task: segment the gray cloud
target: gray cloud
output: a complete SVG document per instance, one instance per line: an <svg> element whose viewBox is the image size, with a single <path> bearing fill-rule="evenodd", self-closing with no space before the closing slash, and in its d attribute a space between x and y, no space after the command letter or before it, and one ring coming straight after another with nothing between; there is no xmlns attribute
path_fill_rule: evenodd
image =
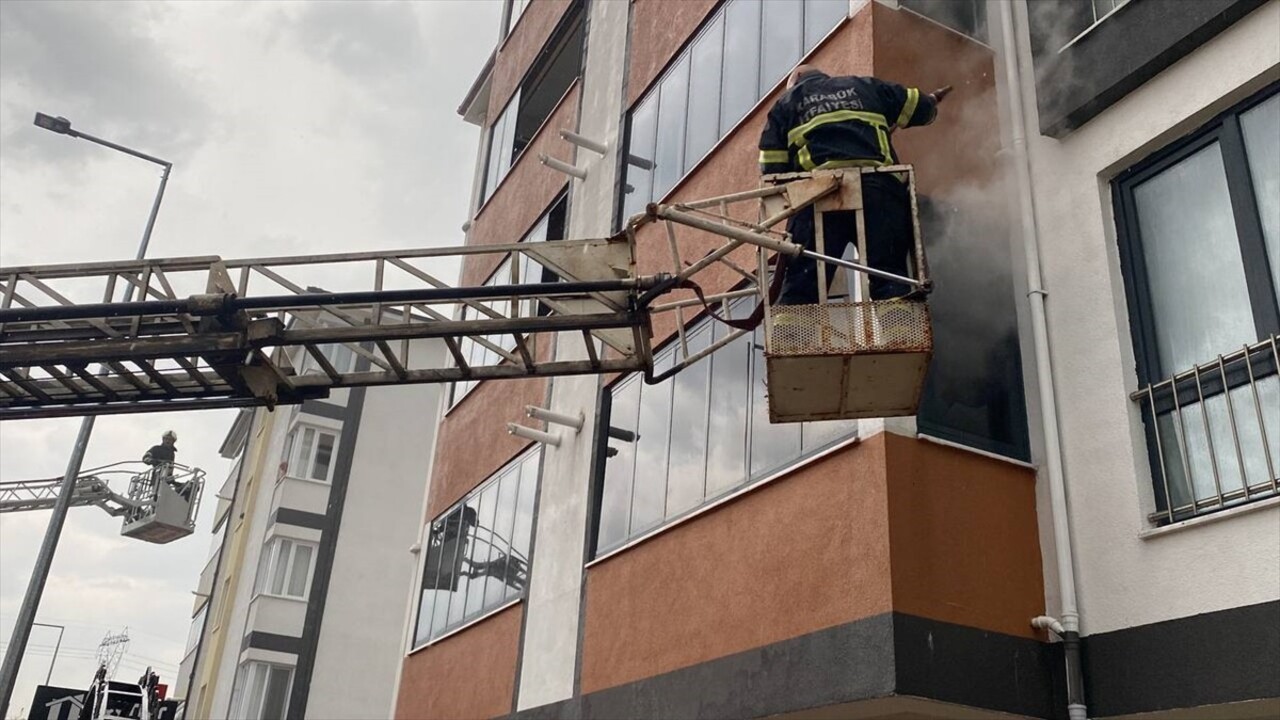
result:
<svg viewBox="0 0 1280 720"><path fill-rule="evenodd" d="M73 119L90 118L93 125L85 131L108 136L125 145L137 143L175 161L201 141L213 119L212 109L198 93L199 72L178 66L173 56L151 35L167 13L166 6L117 2L36 2L9 0L0 4L0 74L8 90L6 100L34 102L40 110ZM54 142L34 134L11 132L0 137L13 159L58 160L83 157L83 152L64 142Z"/></svg>

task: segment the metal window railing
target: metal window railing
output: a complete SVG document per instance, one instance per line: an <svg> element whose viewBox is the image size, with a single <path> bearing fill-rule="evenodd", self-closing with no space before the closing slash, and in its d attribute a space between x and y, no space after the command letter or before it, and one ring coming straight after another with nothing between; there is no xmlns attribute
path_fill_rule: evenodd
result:
<svg viewBox="0 0 1280 720"><path fill-rule="evenodd" d="M1152 522L1167 524L1280 494L1280 377L1277 373L1277 335L1141 388L1130 396L1140 407L1146 426L1158 507L1149 517Z"/></svg>

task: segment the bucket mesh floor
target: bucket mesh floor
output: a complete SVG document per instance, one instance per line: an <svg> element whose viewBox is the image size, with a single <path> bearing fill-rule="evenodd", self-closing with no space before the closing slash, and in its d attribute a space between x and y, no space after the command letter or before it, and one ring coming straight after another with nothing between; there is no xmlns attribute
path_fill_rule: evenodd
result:
<svg viewBox="0 0 1280 720"><path fill-rule="evenodd" d="M893 352L930 352L932 348L932 335L928 306L922 301L884 300L851 303L774 306L770 307L772 330L766 341L766 354L775 357L834 355Z"/></svg>

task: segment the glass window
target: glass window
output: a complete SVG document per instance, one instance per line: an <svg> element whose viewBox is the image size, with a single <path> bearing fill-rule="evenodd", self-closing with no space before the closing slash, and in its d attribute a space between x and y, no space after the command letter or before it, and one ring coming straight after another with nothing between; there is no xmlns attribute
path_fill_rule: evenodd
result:
<svg viewBox="0 0 1280 720"><path fill-rule="evenodd" d="M307 597L315 549L314 544L283 538L275 538L265 544L260 561L255 592L305 599Z"/></svg>
<svg viewBox="0 0 1280 720"><path fill-rule="evenodd" d="M802 55L803 33L802 17L805 4L792 0L762 0L762 39L760 85L757 97L764 97L797 63Z"/></svg>
<svg viewBox="0 0 1280 720"><path fill-rule="evenodd" d="M1280 407L1280 380L1276 376L1275 340L1280 331L1274 242L1280 225L1276 199L1280 135L1280 98L1273 87L1261 102L1230 113L1116 178L1116 199L1124 273L1141 387L1136 396L1145 424L1157 505L1156 521L1168 522L1273 495L1280 451L1280 420L1263 408Z"/></svg>
<svg viewBox="0 0 1280 720"><path fill-rule="evenodd" d="M664 195L683 174L683 154L689 78L689 62L687 54L674 65L661 86L657 127L657 142L655 155L654 184L653 196L658 197Z"/></svg>
<svg viewBox="0 0 1280 720"><path fill-rule="evenodd" d="M304 425L296 425L286 440L285 456L287 464L286 474L291 477L328 482L331 478L334 453L337 438L335 433Z"/></svg>
<svg viewBox="0 0 1280 720"><path fill-rule="evenodd" d="M725 31L722 100L720 119L720 135L725 135L735 126L759 98L760 34L761 6L760 0L734 0L725 7Z"/></svg>
<svg viewBox="0 0 1280 720"><path fill-rule="evenodd" d="M673 401L668 484L665 517L672 518L700 504L704 498L707 457L707 438L708 404L711 362L703 361L684 369L673 378ZM686 337L691 355L710 346L712 327L703 325Z"/></svg>
<svg viewBox="0 0 1280 720"><path fill-rule="evenodd" d="M669 69L635 105L629 123L627 177L623 187L622 221L641 211L646 203L665 195L724 136L736 127L764 95L786 76L802 56L847 16L848 0L730 0L709 17L702 31L676 56Z"/></svg>
<svg viewBox="0 0 1280 720"><path fill-rule="evenodd" d="M482 194L481 205L491 197L510 168L514 155L514 141L516 126L516 115L519 103L519 92L517 92L490 129L489 138L489 149L486 170L486 179Z"/></svg>
<svg viewBox="0 0 1280 720"><path fill-rule="evenodd" d="M1154 241L1143 244L1153 314L1160 320L1154 326L1160 366L1167 375L1211 359L1219 352L1253 341L1256 337L1221 151L1215 142L1133 189L1140 233Z"/></svg>
<svg viewBox="0 0 1280 720"><path fill-rule="evenodd" d="M684 154L684 168L686 172L706 154L720 137L719 124L719 106L724 33L724 18L719 14L694 43L691 50L691 61L687 135Z"/></svg>
<svg viewBox="0 0 1280 720"><path fill-rule="evenodd" d="M598 529L598 547L611 547L620 543L628 536L630 508L635 468L636 442L642 381L639 376L635 376L614 387L609 418L609 433L619 430L617 438L611 435L606 439L606 467L603 481L600 522Z"/></svg>
<svg viewBox="0 0 1280 720"><path fill-rule="evenodd" d="M533 509L542 450L539 445L507 465L467 495L459 505L442 514L430 525L413 645L419 646L495 609L523 593L528 581Z"/></svg>
<svg viewBox="0 0 1280 720"><path fill-rule="evenodd" d="M1276 95L1240 115L1240 121L1256 200L1260 216L1261 224L1273 285L1280 288L1280 129L1280 95Z"/></svg>
<svg viewBox="0 0 1280 720"><path fill-rule="evenodd" d="M242 665L237 673L235 695L231 706L236 709L232 716L246 720L272 720L284 717L287 709L289 692L291 688L293 668L287 666L258 662L250 662Z"/></svg>
<svg viewBox="0 0 1280 720"><path fill-rule="evenodd" d="M763 406L764 388L762 347L747 334L657 385L645 385L639 376L624 378L609 393L609 428L598 435L606 457L603 474L597 479L601 501L596 517L594 552L597 556L751 482L765 477L801 459L804 453L817 452L856 433L856 421L769 425ZM728 328L706 318L690 328L687 334L691 354L727 336ZM676 342L655 357L655 371L660 372L671 366ZM749 313L752 303L738 302L731 307L730 316L741 317ZM760 415L751 423L752 410Z"/></svg>
<svg viewBox="0 0 1280 720"><path fill-rule="evenodd" d="M623 216L624 220L642 211L652 195L652 183L655 155L658 97L657 93L651 93L647 99L637 106L631 117L630 141L628 147L624 209Z"/></svg>
<svg viewBox="0 0 1280 720"><path fill-rule="evenodd" d="M805 0L804 7L804 47L809 50L816 46L839 22L845 18L849 10L849 0Z"/></svg>

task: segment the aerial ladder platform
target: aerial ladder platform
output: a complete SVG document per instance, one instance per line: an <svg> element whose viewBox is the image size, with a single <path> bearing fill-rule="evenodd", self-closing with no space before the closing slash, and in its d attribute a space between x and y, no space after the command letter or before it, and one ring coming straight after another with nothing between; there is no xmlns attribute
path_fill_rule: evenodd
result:
<svg viewBox="0 0 1280 720"><path fill-rule="evenodd" d="M0 420L290 404L326 396L336 388L643 371L648 382L659 382L750 331L739 328L709 348L691 353L682 332L687 320L738 297L755 296L761 304L772 418L775 422L914 414L932 346L926 296L930 286L917 220L911 278L881 272L856 261L825 256L821 229L813 251L790 241L784 221L803 208L855 211L862 229L861 179L866 172L897 172L909 185L915 218L915 181L910 165L768 176L756 189L691 202L650 205L609 238L238 259L209 256L0 268ZM786 313L803 317L802 328L774 323L781 309L770 305L771 256L816 258L821 278L827 262L846 268L860 279L840 303L822 285L819 305L787 306ZM680 351L673 365L655 374L652 332L654 320L672 312ZM453 286L440 279L440 268L463 260L500 268L484 285ZM642 275L637 262L637 230L649 223L665 224L664 247L644 249L646 258L662 256L665 269ZM895 279L916 289L910 299L878 302L865 299L871 274ZM583 345L582 360L554 359L550 336L567 333ZM334 347L344 347L357 361L339 368L332 361ZM712 267L719 287L728 273L737 283L704 293ZM441 340L448 353L427 353L416 340ZM134 287L138 301L114 301L119 288ZM704 254L686 259L691 232ZM894 319L891 333L883 318L891 308ZM867 257L860 232L857 259Z"/></svg>
<svg viewBox="0 0 1280 720"><path fill-rule="evenodd" d="M202 469L173 464L158 466L145 466L141 463L121 462L88 471L76 478L69 503L71 507L97 507L113 517L122 518L121 535L159 544L164 544L191 534L194 530L203 491L205 473ZM0 482L0 513L31 511L53 509L62 491L63 478L49 478L40 480ZM128 477L128 486L124 495L110 488L109 481L113 475Z"/></svg>

